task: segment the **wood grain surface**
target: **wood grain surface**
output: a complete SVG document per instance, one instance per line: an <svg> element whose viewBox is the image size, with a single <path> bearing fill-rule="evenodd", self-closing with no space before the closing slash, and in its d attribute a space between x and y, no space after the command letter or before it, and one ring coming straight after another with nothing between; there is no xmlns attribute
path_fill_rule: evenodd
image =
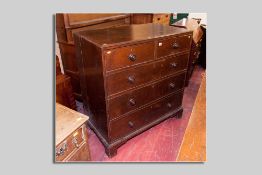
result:
<svg viewBox="0 0 262 175"><path fill-rule="evenodd" d="M180 149L177 159L177 161L196 162L202 162L206 161L206 78L204 73L200 88L198 92L194 106L191 115L182 143Z"/></svg>
<svg viewBox="0 0 262 175"><path fill-rule="evenodd" d="M56 103L56 123L55 128L56 136L55 134L56 140L56 145L58 145L60 143L68 136L72 133L84 123L88 120L88 116L82 114L78 112L64 106L58 103Z"/></svg>

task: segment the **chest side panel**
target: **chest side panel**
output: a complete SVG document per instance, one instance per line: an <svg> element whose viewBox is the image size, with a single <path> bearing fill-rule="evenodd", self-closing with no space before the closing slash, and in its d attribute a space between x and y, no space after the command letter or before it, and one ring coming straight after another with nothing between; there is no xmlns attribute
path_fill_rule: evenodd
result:
<svg viewBox="0 0 262 175"><path fill-rule="evenodd" d="M93 123L103 136L107 137L107 126L106 105L105 98L104 77L103 73L102 52L100 48L75 34L75 41L77 52L77 59L79 70L81 90L83 97L84 104L89 113L91 111L90 120Z"/></svg>

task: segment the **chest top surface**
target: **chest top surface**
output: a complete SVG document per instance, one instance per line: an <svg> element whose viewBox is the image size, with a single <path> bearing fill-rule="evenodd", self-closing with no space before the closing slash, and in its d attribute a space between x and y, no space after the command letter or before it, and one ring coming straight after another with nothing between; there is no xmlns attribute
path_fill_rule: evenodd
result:
<svg viewBox="0 0 262 175"><path fill-rule="evenodd" d="M100 47L105 47L116 44L133 42L136 41L141 41L172 35L187 33L192 33L192 31L187 29L182 28L178 28L166 25L149 23L147 24L141 24L124 26L112 28L108 28L96 30L91 30L83 31L76 33L75 34L87 40Z"/></svg>
<svg viewBox="0 0 262 175"><path fill-rule="evenodd" d="M60 143L62 141L73 132L78 128L84 123L88 120L88 116L82 114L57 103L56 104L56 127L55 125L56 131L56 145Z"/></svg>

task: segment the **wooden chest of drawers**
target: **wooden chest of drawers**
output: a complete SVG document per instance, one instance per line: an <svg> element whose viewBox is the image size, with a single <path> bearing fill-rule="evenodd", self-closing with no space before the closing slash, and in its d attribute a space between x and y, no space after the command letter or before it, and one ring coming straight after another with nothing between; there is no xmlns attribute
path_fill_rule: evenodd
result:
<svg viewBox="0 0 262 175"><path fill-rule="evenodd" d="M56 104L56 131L55 136L56 140L55 161L58 162L68 162L83 161L87 161L91 160L89 150L87 139L86 121L88 120L88 117L57 103Z"/></svg>
<svg viewBox="0 0 262 175"><path fill-rule="evenodd" d="M116 154L117 148L129 139L168 118L168 117L175 116L181 117L182 113L182 102L186 72L192 39L192 31L180 28L176 28L159 24L142 24L90 31L83 31L75 34L74 36L76 47L78 64L80 72L80 82L85 108L90 110L91 114L88 122L90 126L95 132L105 146L106 152L110 157Z"/></svg>

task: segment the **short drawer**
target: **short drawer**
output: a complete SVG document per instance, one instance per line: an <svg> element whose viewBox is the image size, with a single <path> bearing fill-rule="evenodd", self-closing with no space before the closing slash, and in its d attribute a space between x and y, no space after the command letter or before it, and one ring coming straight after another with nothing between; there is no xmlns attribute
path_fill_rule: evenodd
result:
<svg viewBox="0 0 262 175"><path fill-rule="evenodd" d="M169 112L173 111L178 108L181 107L183 95L183 91L180 91L180 92L173 94L168 97L157 102L151 105L139 110L119 119L111 121L110 124L110 132L111 140L115 140L122 137L127 135L147 125L161 117L165 114Z"/></svg>
<svg viewBox="0 0 262 175"><path fill-rule="evenodd" d="M89 147L87 143L85 142L82 144L81 145L78 150L77 150L69 157L68 158L66 161L67 162L74 162L78 161L76 162L83 161L90 161L91 159L89 151Z"/></svg>
<svg viewBox="0 0 262 175"><path fill-rule="evenodd" d="M104 51L105 63L106 71L109 71L120 68L135 65L146 61L153 60L154 58L154 42L145 42L147 43L143 43L124 47L116 48L117 49L108 50Z"/></svg>
<svg viewBox="0 0 262 175"><path fill-rule="evenodd" d="M157 58L170 55L176 53L189 49L190 49L191 45L190 46L192 37L191 35L182 35L184 36L171 37L164 39L158 40L157 47Z"/></svg>
<svg viewBox="0 0 262 175"><path fill-rule="evenodd" d="M149 85L145 87L134 90L132 90L122 95L108 100L108 109L109 118L112 119L116 118L130 111L140 107L149 103L152 101L174 92L178 90L183 88L184 86L185 73L181 73L181 74L165 79Z"/></svg>
<svg viewBox="0 0 262 175"><path fill-rule="evenodd" d="M147 83L159 77L160 77L160 69L159 67L160 63L158 62L153 62L155 63L151 63L144 65L139 66L132 68L123 70L123 71L112 74L111 74L106 77L107 91L108 96L109 96L116 93L133 88L142 84Z"/></svg>
<svg viewBox="0 0 262 175"><path fill-rule="evenodd" d="M79 147L81 144L85 142L84 138L84 134L83 127L82 127L78 129L69 136L61 143L57 146L56 147L56 161L62 161Z"/></svg>
<svg viewBox="0 0 262 175"><path fill-rule="evenodd" d="M155 85L155 94L159 94L159 96L167 95L168 94L178 90L184 88L186 73L187 72L183 72L181 73L176 75L165 79Z"/></svg>
<svg viewBox="0 0 262 175"><path fill-rule="evenodd" d="M165 60L162 64L161 76L165 76L176 73L176 72L181 71L187 69L189 57L189 53L184 53L175 56L171 56L165 59Z"/></svg>

